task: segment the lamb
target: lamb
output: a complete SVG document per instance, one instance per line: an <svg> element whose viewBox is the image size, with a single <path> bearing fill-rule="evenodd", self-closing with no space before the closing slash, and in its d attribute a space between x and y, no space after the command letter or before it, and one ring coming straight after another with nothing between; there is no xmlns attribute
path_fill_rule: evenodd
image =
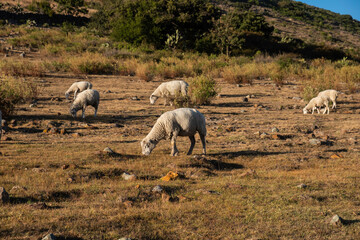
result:
<svg viewBox="0 0 360 240"><path fill-rule="evenodd" d="M187 155L191 155L195 144L195 139L194 135L198 132L202 143L203 150L203 154L206 154L206 143L205 139L206 133L206 127L205 118L200 112L195 109L187 108L180 108L175 110L166 112L160 116L153 127L149 133L141 142L142 154L149 155L156 146L160 140L165 139L170 139L172 148L171 152L171 156L177 156L179 152L176 146L176 140L177 136L188 136L190 140L191 144L190 148Z"/></svg>
<svg viewBox="0 0 360 240"><path fill-rule="evenodd" d="M81 81L79 82L74 82L70 87L65 93L66 99L68 99L70 94L70 93L74 92L74 101L76 98L77 93L79 93L87 89L92 89L92 84L90 82L86 81Z"/></svg>
<svg viewBox="0 0 360 240"><path fill-rule="evenodd" d="M150 104L154 104L159 97L164 97L165 99L164 105L166 106L170 99L170 104L172 105L173 98L178 94L180 94L186 97L189 84L182 80L172 80L174 81L167 82L160 84L156 90L151 94L150 99Z"/></svg>
<svg viewBox="0 0 360 240"><path fill-rule="evenodd" d="M304 107L303 112L305 114L307 114L311 109L313 114L315 109L317 110L318 114L320 113L319 108L322 108L320 107L325 106L325 109L323 113L324 114L325 114L327 110L328 113L326 114L329 114L329 108L328 106L329 102L327 97L319 96L316 97L310 100L310 102Z"/></svg>
<svg viewBox="0 0 360 240"><path fill-rule="evenodd" d="M338 95L340 92L336 90L328 89L330 90L326 90L319 93L318 96L322 96L326 97L330 100L332 101L333 105L332 104L332 109L336 108L336 100L338 96Z"/></svg>
<svg viewBox="0 0 360 240"><path fill-rule="evenodd" d="M82 118L85 119L85 110L88 105L93 106L95 109L95 118L96 116L98 107L100 99L100 96L98 91L92 89L88 89L84 91L78 94L78 95L72 104L70 108L70 112L73 117L75 118L76 116L77 110L78 112L81 108L82 110Z"/></svg>

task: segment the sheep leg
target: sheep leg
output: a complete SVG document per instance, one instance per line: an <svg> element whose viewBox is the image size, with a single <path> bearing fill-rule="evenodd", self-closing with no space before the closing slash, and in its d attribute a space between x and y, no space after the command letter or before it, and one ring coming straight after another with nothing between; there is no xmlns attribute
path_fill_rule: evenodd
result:
<svg viewBox="0 0 360 240"><path fill-rule="evenodd" d="M177 156L179 152L176 146L176 140L178 133L176 133L178 132L174 133L171 139L171 145L172 147L171 156Z"/></svg>
<svg viewBox="0 0 360 240"><path fill-rule="evenodd" d="M76 99L76 95L78 91L78 89L74 91L74 101Z"/></svg>
<svg viewBox="0 0 360 240"><path fill-rule="evenodd" d="M195 137L193 136L189 136L190 142L191 140L191 145L187 154L187 155L191 155L194 147L195 145Z"/></svg>
<svg viewBox="0 0 360 240"><path fill-rule="evenodd" d="M333 104L332 109L336 108L336 101L333 101Z"/></svg>
<svg viewBox="0 0 360 240"><path fill-rule="evenodd" d="M82 118L85 119L85 113L86 105L84 105L84 107L82 109Z"/></svg>
<svg viewBox="0 0 360 240"><path fill-rule="evenodd" d="M200 138L202 143L203 150L203 154L206 155L206 144L205 135L200 134Z"/></svg>
<svg viewBox="0 0 360 240"><path fill-rule="evenodd" d="M96 117L97 113L97 109L99 108L95 107L95 112L94 116Z"/></svg>

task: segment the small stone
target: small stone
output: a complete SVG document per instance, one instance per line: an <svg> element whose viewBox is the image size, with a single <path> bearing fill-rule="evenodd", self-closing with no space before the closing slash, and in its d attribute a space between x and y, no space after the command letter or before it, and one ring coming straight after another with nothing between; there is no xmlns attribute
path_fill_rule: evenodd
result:
<svg viewBox="0 0 360 240"><path fill-rule="evenodd" d="M302 98L300 97L294 97L291 99L296 100L302 100Z"/></svg>
<svg viewBox="0 0 360 240"><path fill-rule="evenodd" d="M302 183L302 184L297 185L296 187L302 189L304 189L308 187L307 185Z"/></svg>
<svg viewBox="0 0 360 240"><path fill-rule="evenodd" d="M245 172L239 175L239 177L255 176L257 175L256 171L251 169L250 169Z"/></svg>
<svg viewBox="0 0 360 240"><path fill-rule="evenodd" d="M344 224L344 219L343 219L338 215L337 214L333 216L330 222L330 224L335 226L339 226Z"/></svg>
<svg viewBox="0 0 360 240"><path fill-rule="evenodd" d="M280 140L281 138L282 137L278 134L273 134L272 133L271 138L275 140Z"/></svg>
<svg viewBox="0 0 360 240"><path fill-rule="evenodd" d="M81 134L79 133L74 133L70 135L73 136L71 137L77 138L81 136Z"/></svg>
<svg viewBox="0 0 360 240"><path fill-rule="evenodd" d="M135 101L139 101L140 99L136 96L132 97L130 99Z"/></svg>
<svg viewBox="0 0 360 240"><path fill-rule="evenodd" d="M6 192L5 188L1 187L0 188L0 204L5 204L10 202L10 198L8 193Z"/></svg>
<svg viewBox="0 0 360 240"><path fill-rule="evenodd" d="M169 202L171 197L170 196L170 195L166 193L162 193L162 197L161 195L162 199L162 201L165 202Z"/></svg>
<svg viewBox="0 0 360 240"><path fill-rule="evenodd" d="M136 180L137 177L133 174L130 174L125 172L122 174L122 178L127 181L131 181Z"/></svg>
<svg viewBox="0 0 360 240"><path fill-rule="evenodd" d="M274 127L270 130L274 133L275 132L279 132L279 129L275 127Z"/></svg>
<svg viewBox="0 0 360 240"><path fill-rule="evenodd" d="M47 203L41 202L37 203L30 204L30 206L36 209L46 209L49 207L45 204Z"/></svg>
<svg viewBox="0 0 360 240"><path fill-rule="evenodd" d="M244 97L243 100L243 102L248 102L249 101L247 97Z"/></svg>
<svg viewBox="0 0 360 240"><path fill-rule="evenodd" d="M29 107L32 108L37 107L37 104L30 104Z"/></svg>
<svg viewBox="0 0 360 240"><path fill-rule="evenodd" d="M237 87L242 87L242 85L240 84L236 84Z"/></svg>
<svg viewBox="0 0 360 240"><path fill-rule="evenodd" d="M343 158L343 156L339 154L334 154L329 157L332 159L336 159Z"/></svg>
<svg viewBox="0 0 360 240"><path fill-rule="evenodd" d="M104 148L103 152L105 152L109 154L114 154L114 151L108 147Z"/></svg>
<svg viewBox="0 0 360 240"><path fill-rule="evenodd" d="M55 134L59 133L59 129L55 127L54 127L50 129L47 133L51 134Z"/></svg>
<svg viewBox="0 0 360 240"><path fill-rule="evenodd" d="M156 192L159 193L163 192L163 188L159 185L156 185L152 190L152 192Z"/></svg>
<svg viewBox="0 0 360 240"><path fill-rule="evenodd" d="M161 178L161 180L166 181L174 180L178 178L179 175L176 173L172 171L169 171L165 176Z"/></svg>
<svg viewBox="0 0 360 240"><path fill-rule="evenodd" d="M123 128L124 126L124 125L117 123L115 123L114 126L118 128Z"/></svg>
<svg viewBox="0 0 360 240"><path fill-rule="evenodd" d="M70 177L66 180L70 183L71 183L75 181L73 178Z"/></svg>
<svg viewBox="0 0 360 240"><path fill-rule="evenodd" d="M43 238L41 239L44 240L56 240L56 237L51 233L47 235Z"/></svg>
<svg viewBox="0 0 360 240"><path fill-rule="evenodd" d="M123 237L121 238L117 239L119 240L133 240L131 238Z"/></svg>
<svg viewBox="0 0 360 240"><path fill-rule="evenodd" d="M10 193L14 193L23 192L27 191L27 188L17 185L15 187L14 185L10 191Z"/></svg>
<svg viewBox="0 0 360 240"><path fill-rule="evenodd" d="M261 132L260 138L263 139L267 138L267 137L270 135L264 132L262 134Z"/></svg>
<svg viewBox="0 0 360 240"><path fill-rule="evenodd" d="M46 170L44 168L36 167L31 170L36 173L45 172Z"/></svg>
<svg viewBox="0 0 360 240"><path fill-rule="evenodd" d="M309 142L311 145L321 145L321 141L318 139L312 138L314 139L310 139Z"/></svg>

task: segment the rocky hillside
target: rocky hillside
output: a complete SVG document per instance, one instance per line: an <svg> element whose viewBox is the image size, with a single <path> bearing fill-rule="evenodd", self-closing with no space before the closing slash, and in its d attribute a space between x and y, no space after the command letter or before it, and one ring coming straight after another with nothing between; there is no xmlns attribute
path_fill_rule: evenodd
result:
<svg viewBox="0 0 360 240"><path fill-rule="evenodd" d="M353 54L358 55L360 46L360 22L354 19L349 15L342 15L323 9L315 7L302 3L291 0L263 0L255 1L247 0L227 3L242 10L250 10L263 15L269 23L275 28L274 35L282 38L282 41L290 41L293 39L299 39L309 44L324 45L337 48L348 51Z"/></svg>

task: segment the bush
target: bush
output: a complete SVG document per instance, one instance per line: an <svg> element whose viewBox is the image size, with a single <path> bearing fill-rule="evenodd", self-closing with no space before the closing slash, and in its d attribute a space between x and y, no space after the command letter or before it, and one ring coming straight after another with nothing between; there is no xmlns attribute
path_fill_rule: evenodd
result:
<svg viewBox="0 0 360 240"><path fill-rule="evenodd" d="M38 94L37 84L29 79L22 79L4 75L0 77L0 109L5 117L13 114L15 109L15 105L21 102L32 99L36 98Z"/></svg>
<svg viewBox="0 0 360 240"><path fill-rule="evenodd" d="M0 70L3 74L11 76L18 76L27 77L27 76L34 77L41 77L45 75L45 70L42 64L28 61L17 61L7 60L0 63Z"/></svg>
<svg viewBox="0 0 360 240"><path fill-rule="evenodd" d="M112 74L116 73L117 69L116 63L110 59L107 58L99 54L89 53L84 53L78 57L72 58L69 59L69 64L70 62L71 69L74 73L81 74Z"/></svg>
<svg viewBox="0 0 360 240"><path fill-rule="evenodd" d="M201 75L196 77L188 79L189 85L189 90L190 100L194 105L198 105L209 104L213 98L217 96L218 94L218 87L216 82L213 78L203 75Z"/></svg>

